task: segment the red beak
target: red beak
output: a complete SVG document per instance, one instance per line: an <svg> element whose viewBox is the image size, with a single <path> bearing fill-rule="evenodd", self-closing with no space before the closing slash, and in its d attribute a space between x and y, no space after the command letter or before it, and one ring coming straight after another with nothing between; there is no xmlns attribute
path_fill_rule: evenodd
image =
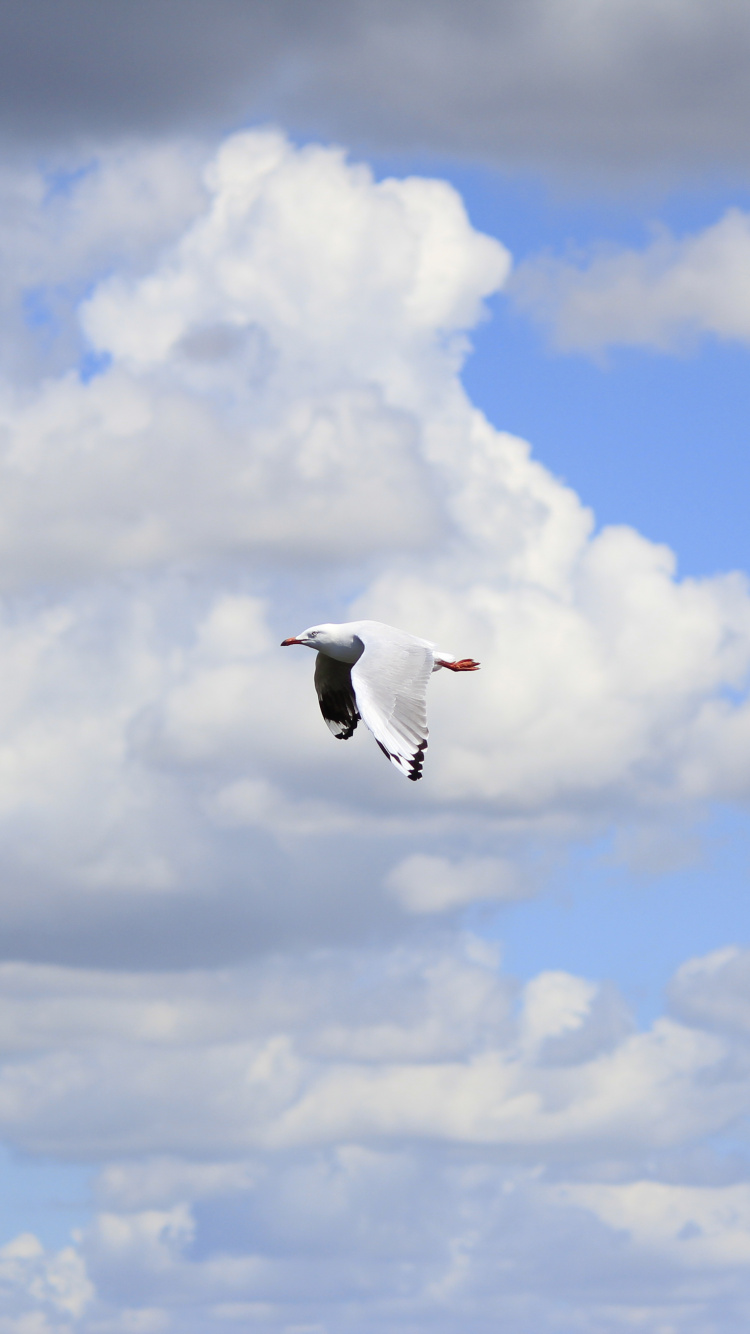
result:
<svg viewBox="0 0 750 1334"><path fill-rule="evenodd" d="M291 637L281 641L281 646L286 646L303 643L297 638Z"/></svg>

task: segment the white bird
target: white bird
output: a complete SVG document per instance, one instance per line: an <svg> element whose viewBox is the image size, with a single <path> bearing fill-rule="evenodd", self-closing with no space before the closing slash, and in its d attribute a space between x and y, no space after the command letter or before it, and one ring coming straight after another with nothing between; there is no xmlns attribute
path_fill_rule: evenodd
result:
<svg viewBox="0 0 750 1334"><path fill-rule="evenodd" d="M435 644L376 621L365 620L342 624L321 624L282 641L282 646L298 644L316 649L315 685L323 718L336 739L349 739L361 718L388 759L413 782L420 778L427 743L426 692L430 675L442 667L455 671L475 671L480 664L471 659L454 660L453 655L439 651Z"/></svg>

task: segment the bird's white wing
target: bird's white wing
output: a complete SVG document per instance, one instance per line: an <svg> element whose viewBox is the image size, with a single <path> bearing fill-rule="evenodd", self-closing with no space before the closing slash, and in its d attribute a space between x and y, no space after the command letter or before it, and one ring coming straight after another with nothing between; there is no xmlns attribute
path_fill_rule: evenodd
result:
<svg viewBox="0 0 750 1334"><path fill-rule="evenodd" d="M434 662L434 653L430 645L389 627L367 623L357 632L364 645L364 652L351 669L351 678L359 714L385 754L398 769L414 782L420 778L427 738L426 693Z"/></svg>
<svg viewBox="0 0 750 1334"><path fill-rule="evenodd" d="M316 656L314 679L322 715L330 730L337 739L347 739L351 737L360 718L352 685L350 664L337 661L318 652Z"/></svg>

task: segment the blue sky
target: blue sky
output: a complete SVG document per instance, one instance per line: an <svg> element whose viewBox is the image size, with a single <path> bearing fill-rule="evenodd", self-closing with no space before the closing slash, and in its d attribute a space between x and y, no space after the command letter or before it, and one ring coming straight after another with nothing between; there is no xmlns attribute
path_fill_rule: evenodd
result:
<svg viewBox="0 0 750 1334"><path fill-rule="evenodd" d="M496 1334L744 1334L750 1314L750 916L750 635L747 366L750 325L750 170L746 140L750 23L740 0L680 7L627 0L375 4L133 3L129 7L9 5L0 50L0 679L0 1334ZM479 675L437 674L429 688L430 741L422 783L406 784L363 729L335 746L316 710L310 655L277 646L308 623L367 617L395 624L483 662Z"/></svg>

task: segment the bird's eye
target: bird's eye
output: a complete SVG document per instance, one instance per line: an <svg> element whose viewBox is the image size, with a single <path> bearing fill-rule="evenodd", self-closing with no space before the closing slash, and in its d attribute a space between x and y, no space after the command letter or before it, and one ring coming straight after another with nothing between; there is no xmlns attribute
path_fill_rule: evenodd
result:
<svg viewBox="0 0 750 1334"><path fill-rule="evenodd" d="M313 638L318 636L319 632L316 630L308 632L308 638Z"/></svg>

